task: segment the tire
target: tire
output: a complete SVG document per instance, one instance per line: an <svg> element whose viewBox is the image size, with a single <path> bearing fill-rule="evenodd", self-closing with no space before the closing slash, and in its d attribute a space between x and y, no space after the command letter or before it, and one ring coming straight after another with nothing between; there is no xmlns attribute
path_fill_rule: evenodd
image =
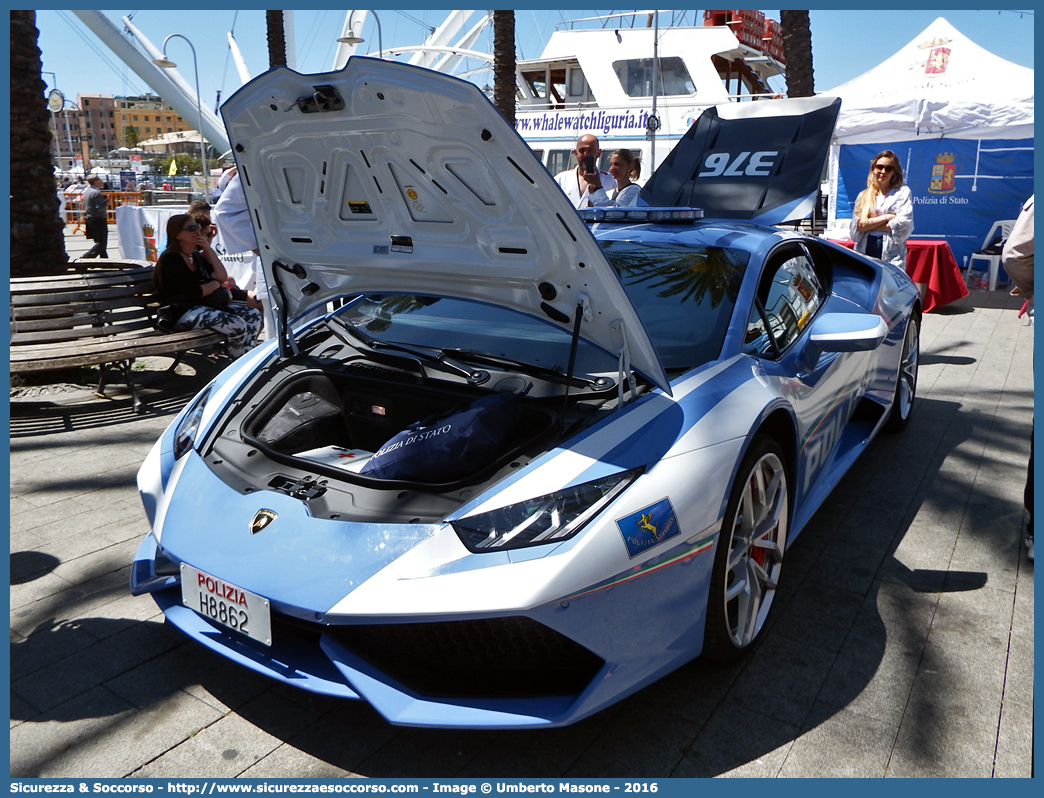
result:
<svg viewBox="0 0 1044 798"><path fill-rule="evenodd" d="M711 661L729 663L737 660L754 647L762 632L776 592L789 528L789 477L783 451L773 439L762 437L754 440L742 462L730 494L717 544L708 604L703 656Z"/></svg>
<svg viewBox="0 0 1044 798"><path fill-rule="evenodd" d="M896 383L892 406L884 429L893 432L901 431L908 425L916 396L917 376L919 360L919 319L912 314L907 325Z"/></svg>

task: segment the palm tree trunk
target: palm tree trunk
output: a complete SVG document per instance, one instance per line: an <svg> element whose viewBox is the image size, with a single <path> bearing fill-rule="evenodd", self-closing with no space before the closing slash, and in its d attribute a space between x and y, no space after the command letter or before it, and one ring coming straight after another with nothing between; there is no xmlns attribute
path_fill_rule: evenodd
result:
<svg viewBox="0 0 1044 798"><path fill-rule="evenodd" d="M814 84L812 50L809 15L808 10L781 10L780 15L786 71L787 92L789 97L808 97L814 95Z"/></svg>
<svg viewBox="0 0 1044 798"><path fill-rule="evenodd" d="M514 10L493 10L494 38L494 104L511 125L515 126L516 88L515 25Z"/></svg>
<svg viewBox="0 0 1044 798"><path fill-rule="evenodd" d="M286 66L286 52L285 35L282 11L266 10L266 20L270 67Z"/></svg>
<svg viewBox="0 0 1044 798"><path fill-rule="evenodd" d="M12 236L11 273L15 275L45 274L63 271L68 261L64 243L64 222L59 216L59 203L50 148L51 136L44 93L46 86L41 77L41 53L37 44L39 33L35 23L35 10L11 10L10 77L10 183Z"/></svg>

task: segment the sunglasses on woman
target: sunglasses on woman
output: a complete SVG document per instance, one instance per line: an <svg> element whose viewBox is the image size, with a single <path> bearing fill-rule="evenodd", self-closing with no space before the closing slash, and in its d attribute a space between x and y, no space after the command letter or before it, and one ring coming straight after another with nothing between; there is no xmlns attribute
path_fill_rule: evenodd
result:
<svg viewBox="0 0 1044 798"><path fill-rule="evenodd" d="M873 167L874 170L881 170L887 173L891 172L895 169L892 165L886 164L875 164Z"/></svg>
<svg viewBox="0 0 1044 798"><path fill-rule="evenodd" d="M185 225L182 229L184 231L195 232L200 230L199 225L192 223L194 224L189 224Z"/></svg>

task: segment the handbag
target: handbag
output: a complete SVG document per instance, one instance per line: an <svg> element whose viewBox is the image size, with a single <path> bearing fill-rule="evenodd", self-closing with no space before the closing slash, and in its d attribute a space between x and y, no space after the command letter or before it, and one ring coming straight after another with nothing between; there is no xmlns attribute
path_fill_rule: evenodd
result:
<svg viewBox="0 0 1044 798"><path fill-rule="evenodd" d="M233 298L231 289L224 285L203 298L199 304L208 307L216 309L226 309ZM213 275L212 271L206 261L195 252L194 257L198 266L199 272L205 282L216 279Z"/></svg>
<svg viewBox="0 0 1044 798"><path fill-rule="evenodd" d="M232 291L227 286L223 286L204 297L201 303L205 306L216 309L226 309L232 300Z"/></svg>
<svg viewBox="0 0 1044 798"><path fill-rule="evenodd" d="M181 315L176 313L174 305L170 304L166 304L158 307L156 311L156 318L154 322L154 328L162 332L172 333L177 331L175 325Z"/></svg>

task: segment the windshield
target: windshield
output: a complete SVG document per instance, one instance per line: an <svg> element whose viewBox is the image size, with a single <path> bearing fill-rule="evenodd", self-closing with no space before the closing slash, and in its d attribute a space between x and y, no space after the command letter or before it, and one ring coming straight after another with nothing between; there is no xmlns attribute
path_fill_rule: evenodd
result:
<svg viewBox="0 0 1044 798"><path fill-rule="evenodd" d="M742 250L708 247L639 244L625 241L601 242L601 246L621 280L667 371L685 371L718 358L749 256ZM480 302L413 294L362 295L337 313L339 319L367 339L379 342L482 355L506 359L565 374L568 366L571 337L569 329L513 310ZM617 374L619 357L580 339L575 368L575 374Z"/></svg>
<svg viewBox="0 0 1044 798"><path fill-rule="evenodd" d="M749 256L743 250L701 246L655 245L625 241L601 241L603 251L619 276L662 361L667 371L687 370L719 358Z"/></svg>
<svg viewBox="0 0 1044 798"><path fill-rule="evenodd" d="M513 310L478 302L418 295L385 295L360 297L340 312L337 318L373 341L473 353L516 361L565 374L568 366L571 336L569 331ZM575 374L616 374L618 367L618 359L582 340L578 347Z"/></svg>

